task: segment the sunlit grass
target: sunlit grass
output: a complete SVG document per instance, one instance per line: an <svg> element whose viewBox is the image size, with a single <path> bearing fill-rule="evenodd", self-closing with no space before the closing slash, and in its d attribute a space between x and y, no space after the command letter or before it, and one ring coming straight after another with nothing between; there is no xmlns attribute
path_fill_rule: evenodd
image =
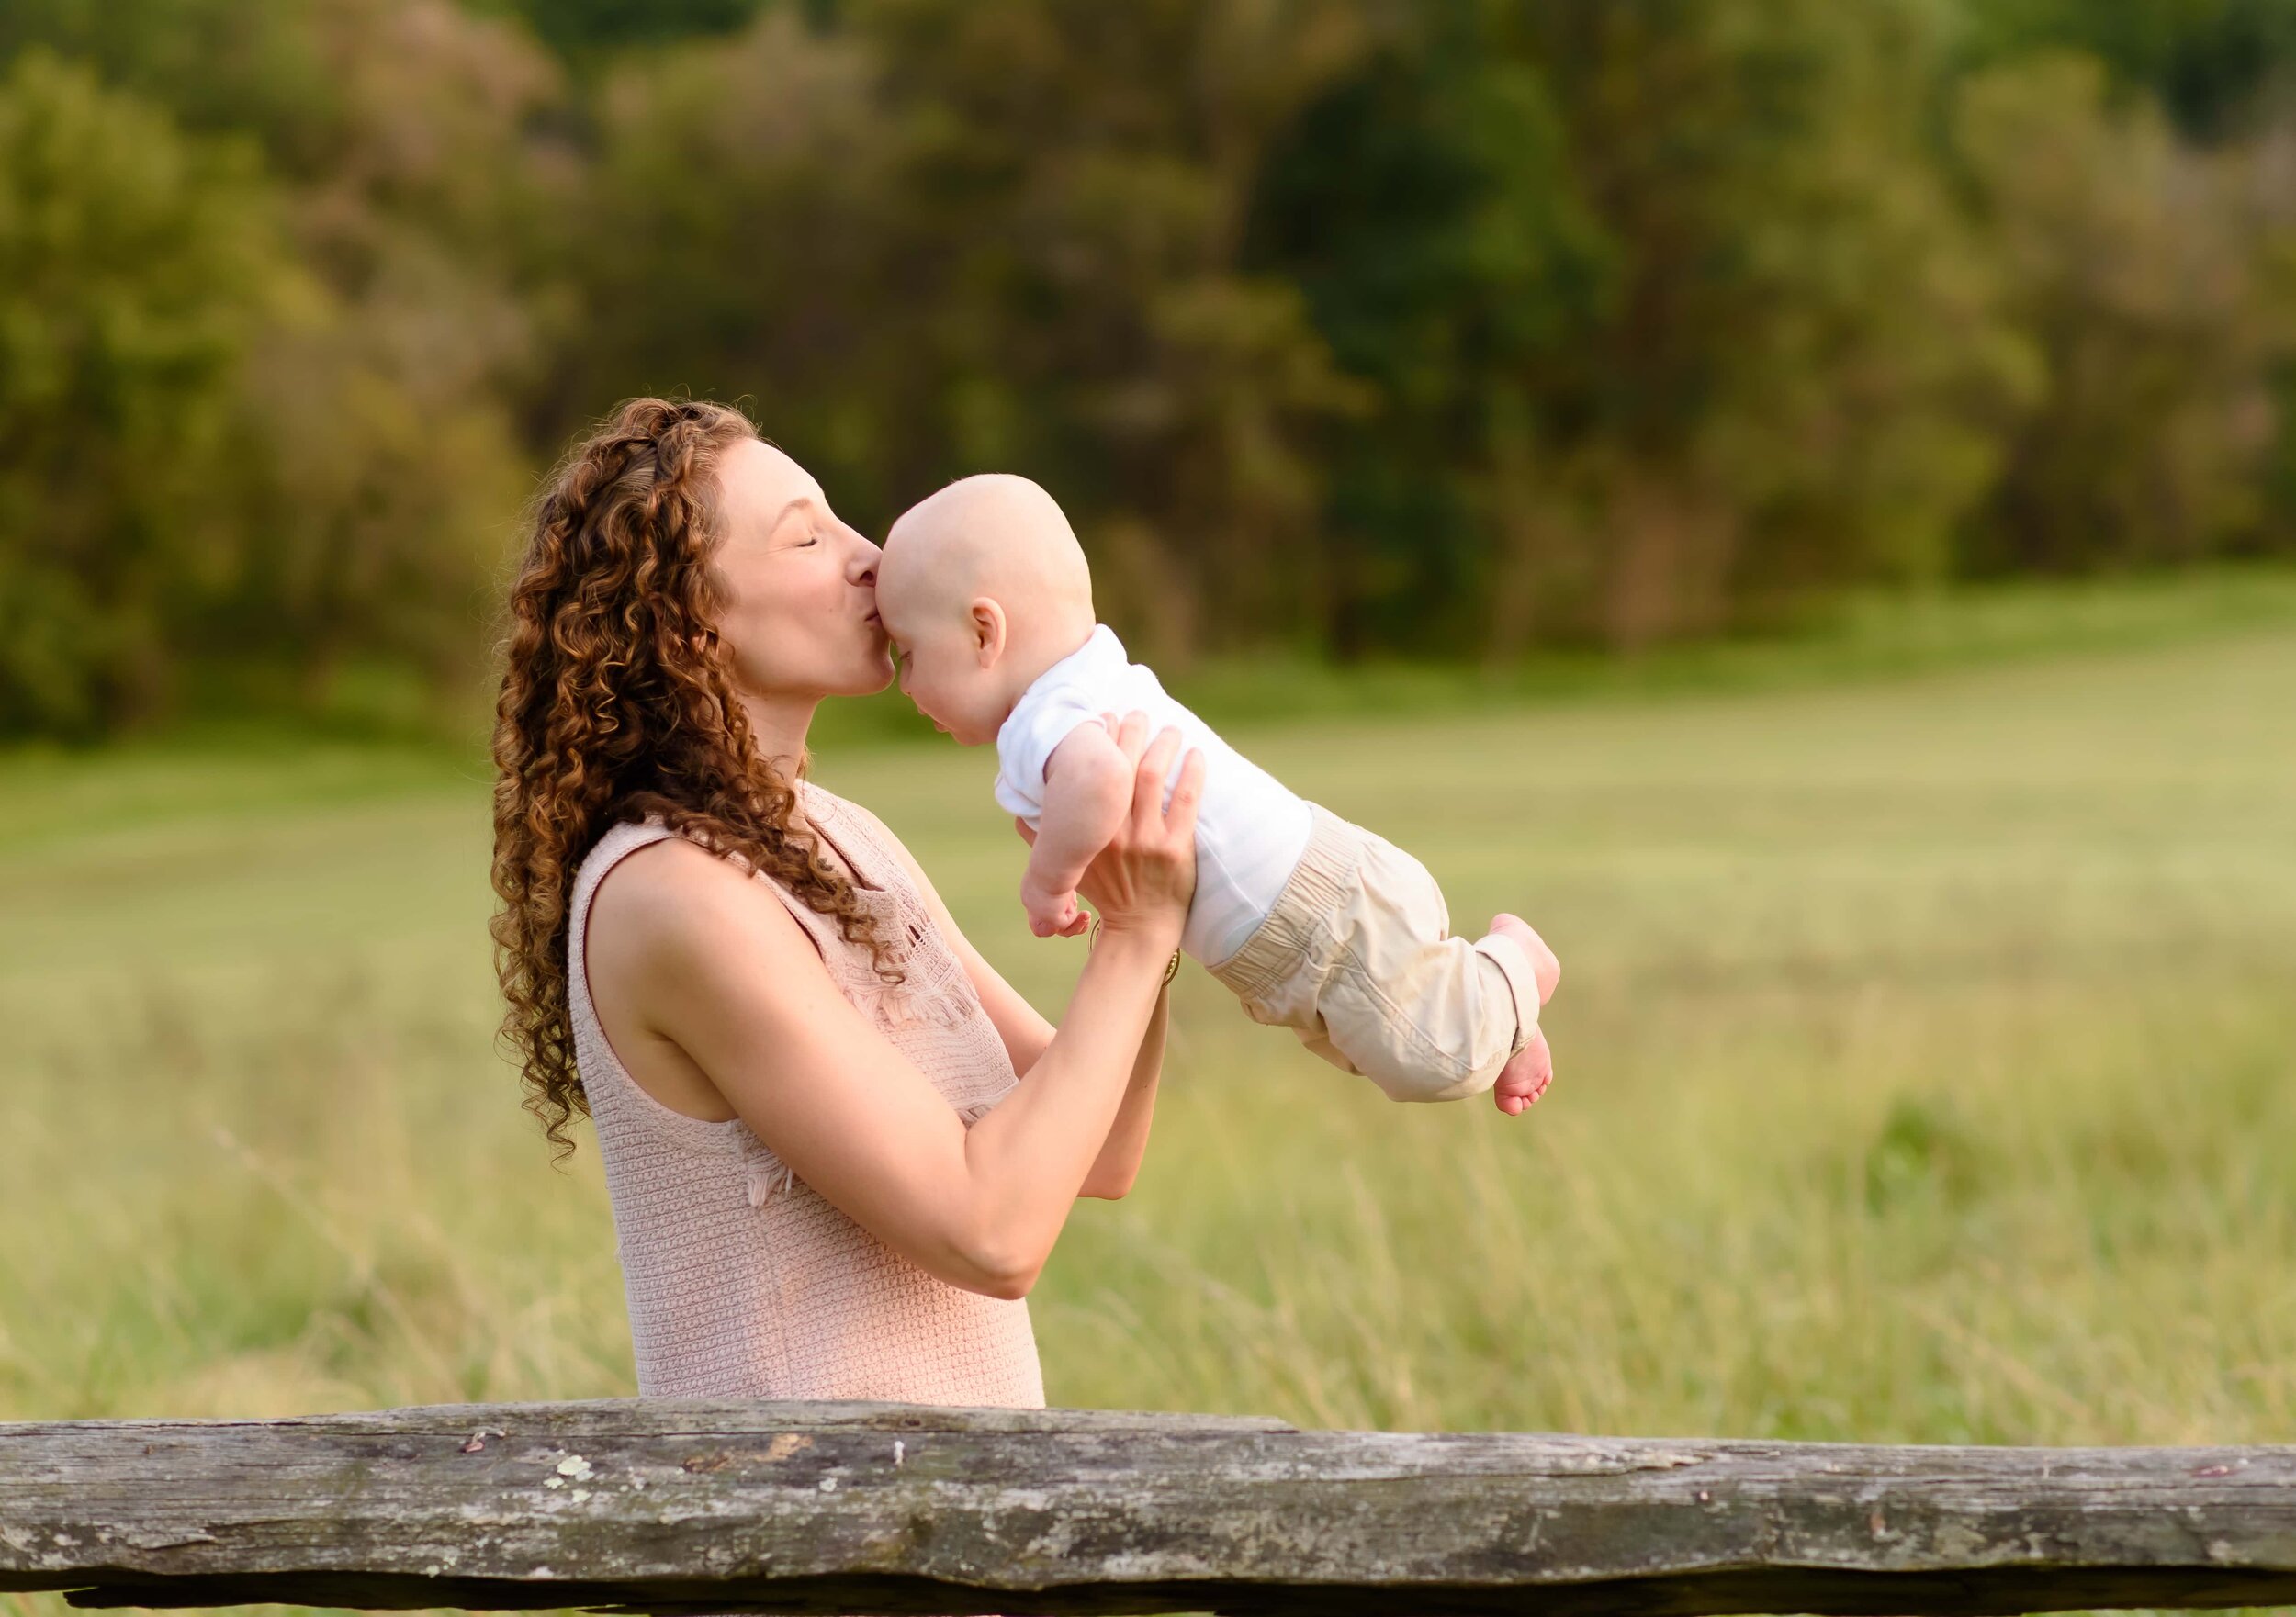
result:
<svg viewBox="0 0 2296 1617"><path fill-rule="evenodd" d="M2267 633L1830 689L1238 728L1238 740L1297 787L1415 849L1444 877L1461 925L1520 907L1557 943L1568 972L1548 1020L1561 1073L1548 1100L1512 1123L1485 1104L1399 1108L1247 1022L1200 972L1182 978L1171 1072L1145 1173L1127 1202L1083 1204L1031 1303L1054 1402L1263 1412L1306 1423L2046 1443L2296 1441L2296 635ZM0 764L0 1418L236 1414L629 1392L627 1330L595 1150L554 1171L491 1047L484 777L439 753L341 746L299 751L140 751ZM910 842L969 930L1038 1002L1056 1011L1077 953L1027 938L1014 893L1021 850L986 793L991 759L941 746L827 752L820 778L876 807Z"/></svg>

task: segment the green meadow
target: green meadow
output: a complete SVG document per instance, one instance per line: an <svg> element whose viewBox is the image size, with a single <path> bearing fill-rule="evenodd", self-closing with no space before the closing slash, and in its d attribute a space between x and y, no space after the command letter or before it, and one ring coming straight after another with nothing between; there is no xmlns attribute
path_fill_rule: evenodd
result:
<svg viewBox="0 0 2296 1617"><path fill-rule="evenodd" d="M1514 1121L1477 1102L1399 1107L1247 1021L1199 971L1180 979L1169 1072L1145 1172L1128 1200L1082 1203L1030 1303L1055 1403L1266 1413L1305 1424L1940 1442L2144 1444L2296 1439L2296 613L2144 633L2138 626L2019 655L1929 658L1822 678L1593 687L1475 703L1320 699L1285 721L1235 719L1230 734L1293 786L1415 850L1444 880L1461 927L1514 907L1542 927L1567 967L1548 1022L1559 1073L1548 1100ZM591 1144L555 1168L491 1041L498 1013L486 942L487 774L474 757L411 743L242 736L0 758L0 1419L292 1412L438 1401L624 1396L634 1385L608 1210ZM1030 938L1015 895L1022 848L990 800L987 754L884 739L826 728L815 772L901 832L983 949L1049 1013L1058 1012L1082 945ZM0 1610L47 1615L60 1600L0 1596Z"/></svg>

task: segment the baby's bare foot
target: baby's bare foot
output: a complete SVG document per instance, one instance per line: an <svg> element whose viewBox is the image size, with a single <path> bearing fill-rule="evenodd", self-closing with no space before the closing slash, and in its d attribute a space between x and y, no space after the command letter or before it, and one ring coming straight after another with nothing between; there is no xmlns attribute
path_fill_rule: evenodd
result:
<svg viewBox="0 0 2296 1617"><path fill-rule="evenodd" d="M1553 951L1532 927L1520 917L1510 913L1495 915L1489 928L1490 933L1507 938L1522 948L1531 962L1542 1005L1551 998L1559 980L1560 965Z"/></svg>
<svg viewBox="0 0 2296 1617"><path fill-rule="evenodd" d="M1541 1097L1553 1079L1552 1055L1543 1031L1535 1029L1531 1039L1503 1067L1492 1091L1495 1105L1505 1116L1517 1116ZM1530 961L1541 1005L1550 999L1559 981L1559 960L1537 933L1517 915L1503 912L1493 917L1490 931L1519 945Z"/></svg>
<svg viewBox="0 0 2296 1617"><path fill-rule="evenodd" d="M1517 1116L1541 1097L1553 1079L1551 1053L1543 1031L1536 1033L1524 1050L1514 1056L1502 1070L1492 1092L1495 1105L1505 1116Z"/></svg>

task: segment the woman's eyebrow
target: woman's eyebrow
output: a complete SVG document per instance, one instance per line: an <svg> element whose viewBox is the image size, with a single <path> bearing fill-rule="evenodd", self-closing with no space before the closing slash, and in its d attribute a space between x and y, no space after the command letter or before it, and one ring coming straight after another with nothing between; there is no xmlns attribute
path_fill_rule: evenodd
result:
<svg viewBox="0 0 2296 1617"><path fill-rule="evenodd" d="M777 533L791 512L799 507L811 504L815 499L811 493L804 493L793 498L778 511L768 530L769 534Z"/></svg>

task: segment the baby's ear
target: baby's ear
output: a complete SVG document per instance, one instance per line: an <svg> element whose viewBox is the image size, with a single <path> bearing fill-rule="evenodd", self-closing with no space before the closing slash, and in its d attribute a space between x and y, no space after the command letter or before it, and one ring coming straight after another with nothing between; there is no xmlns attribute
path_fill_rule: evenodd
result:
<svg viewBox="0 0 2296 1617"><path fill-rule="evenodd" d="M1008 643L1008 625L1003 608L994 600L985 597L974 600L970 609L969 619L975 640L978 664L984 669L991 668L1000 658Z"/></svg>

